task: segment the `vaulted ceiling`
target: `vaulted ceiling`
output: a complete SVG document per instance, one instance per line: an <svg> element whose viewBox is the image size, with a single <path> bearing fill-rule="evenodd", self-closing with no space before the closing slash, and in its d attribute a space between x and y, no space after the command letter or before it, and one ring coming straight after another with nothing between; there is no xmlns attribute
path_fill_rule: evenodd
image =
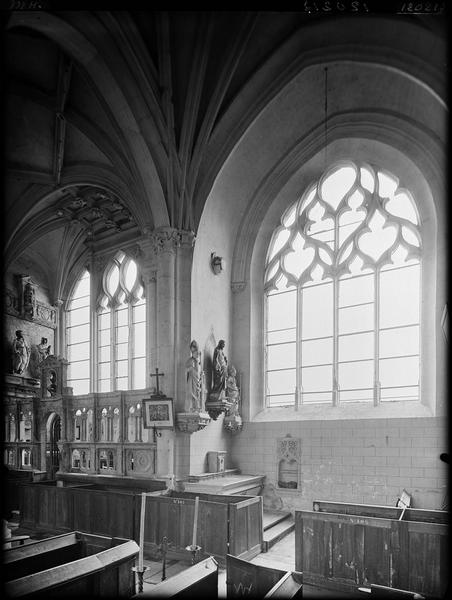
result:
<svg viewBox="0 0 452 600"><path fill-rule="evenodd" d="M9 14L5 34L6 95L5 100L5 229L7 266L17 258L47 265L48 286L56 298L60 292L54 266L65 262L72 265L87 248L100 248L114 236L115 243L127 242L158 227L177 227L196 231L205 201L224 161L261 110L302 67L315 62L318 54L341 51L346 59L356 56L356 44L343 45L339 16L330 17L331 36L319 37L315 30L329 18L309 16L302 12L66 11L20 11ZM417 24L435 35L444 36L444 20L417 18ZM428 84L440 95L444 93L434 68L424 74ZM372 54L362 53L359 60L372 60ZM399 56L395 50L391 59L396 64ZM413 55L413 69L419 68Z"/></svg>

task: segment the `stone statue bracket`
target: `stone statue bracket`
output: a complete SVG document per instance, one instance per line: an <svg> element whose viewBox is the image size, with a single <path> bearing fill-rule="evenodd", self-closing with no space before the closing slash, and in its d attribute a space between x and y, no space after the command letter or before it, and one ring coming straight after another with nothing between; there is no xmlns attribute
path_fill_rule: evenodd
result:
<svg viewBox="0 0 452 600"><path fill-rule="evenodd" d="M195 432L199 431L203 429L208 425L211 420L210 415L206 412L201 412L192 411L188 412L178 412L176 415L176 425L180 432L191 434Z"/></svg>

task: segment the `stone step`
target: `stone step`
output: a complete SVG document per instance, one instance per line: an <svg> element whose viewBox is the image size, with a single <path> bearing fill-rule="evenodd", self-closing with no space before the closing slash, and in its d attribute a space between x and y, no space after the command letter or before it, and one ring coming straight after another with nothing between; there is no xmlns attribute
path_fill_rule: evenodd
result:
<svg viewBox="0 0 452 600"><path fill-rule="evenodd" d="M290 516L275 525L264 531L262 547L262 552L268 552L270 548L290 533L295 530L295 523L291 514Z"/></svg>
<svg viewBox="0 0 452 600"><path fill-rule="evenodd" d="M192 482L186 481L183 483L185 492L195 492L215 494L226 495L231 495L242 494L249 492L257 496L263 485L264 475L241 475L230 475L222 477L212 478L202 481Z"/></svg>
<svg viewBox="0 0 452 600"><path fill-rule="evenodd" d="M286 511L282 511L263 509L263 530L265 531L284 520L291 517L291 513Z"/></svg>
<svg viewBox="0 0 452 600"><path fill-rule="evenodd" d="M221 472L211 472L194 475L189 475L187 481L190 483L196 483L200 481L205 481L210 479L214 479L220 477L227 477L227 476L240 474L240 470L235 468L233 469L226 469Z"/></svg>

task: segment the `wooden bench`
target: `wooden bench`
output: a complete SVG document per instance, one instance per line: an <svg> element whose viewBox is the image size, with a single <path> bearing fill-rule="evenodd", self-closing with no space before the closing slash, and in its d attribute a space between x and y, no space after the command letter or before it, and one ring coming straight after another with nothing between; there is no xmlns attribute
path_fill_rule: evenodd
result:
<svg viewBox="0 0 452 600"><path fill-rule="evenodd" d="M209 557L171 577L157 584L152 588L136 595L132 597L136 599L149 598L177 598L181 599L186 598L210 598L214 599L218 597L218 564L213 557Z"/></svg>
<svg viewBox="0 0 452 600"><path fill-rule="evenodd" d="M89 535L78 532L71 533L42 540L33 541L26 545L4 551L4 562L5 590L9 598L43 596L64 597L72 595L107 596L105 597L130 596L134 593L134 577L132 569L140 547L133 541Z"/></svg>
<svg viewBox="0 0 452 600"><path fill-rule="evenodd" d="M443 598L446 589L449 571L448 564L448 514L442 511L315 501L313 505L314 511L295 511L295 568L303 573L304 583L326 589L347 592L356 591L357 587L368 587L376 585L420 594L429 598Z"/></svg>

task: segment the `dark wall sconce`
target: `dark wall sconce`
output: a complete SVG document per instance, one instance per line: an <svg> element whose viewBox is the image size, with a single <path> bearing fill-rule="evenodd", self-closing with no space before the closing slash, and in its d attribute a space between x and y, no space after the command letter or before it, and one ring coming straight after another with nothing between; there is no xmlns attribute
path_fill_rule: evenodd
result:
<svg viewBox="0 0 452 600"><path fill-rule="evenodd" d="M217 256L215 252L211 252L211 258L210 263L212 270L216 275L220 274L222 270L224 270L225 265L223 257Z"/></svg>

